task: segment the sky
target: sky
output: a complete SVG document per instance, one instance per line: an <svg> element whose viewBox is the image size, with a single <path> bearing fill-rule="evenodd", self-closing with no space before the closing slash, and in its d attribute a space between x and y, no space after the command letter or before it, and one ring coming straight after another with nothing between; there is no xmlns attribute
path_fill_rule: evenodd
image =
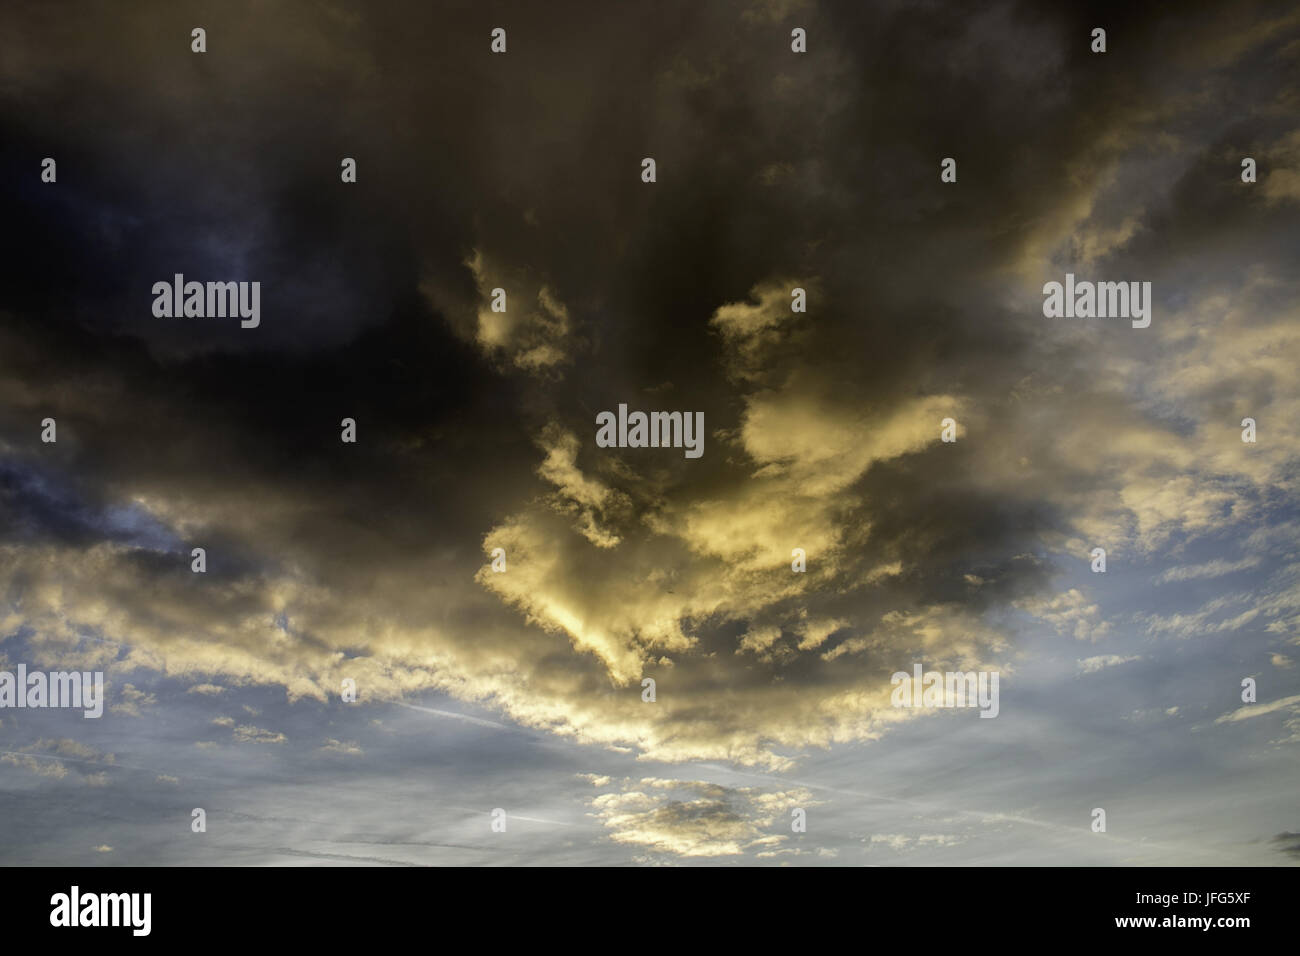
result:
<svg viewBox="0 0 1300 956"><path fill-rule="evenodd" d="M0 14L0 670L103 672L108 703L97 720L76 709L0 709L0 862L9 865L885 865L1294 865L1300 861L1300 267L1300 8L1282 3L1059 4L752 0L659 3L19 2ZM1044 315L1045 283L1077 280L1150 283L1151 323ZM597 416L619 408L703 414L703 452L598 444ZM923 670L998 674L999 710L897 706L891 675ZM260 283L260 319L156 315L152 287L184 280Z"/></svg>

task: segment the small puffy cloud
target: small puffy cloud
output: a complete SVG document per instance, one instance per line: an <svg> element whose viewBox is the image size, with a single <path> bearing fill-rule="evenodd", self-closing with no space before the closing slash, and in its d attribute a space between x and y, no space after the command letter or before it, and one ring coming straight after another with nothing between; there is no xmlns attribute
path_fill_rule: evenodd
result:
<svg viewBox="0 0 1300 956"><path fill-rule="evenodd" d="M1158 583L1179 582L1189 580L1214 578L1256 567L1260 564L1261 559L1257 555L1234 561L1228 561L1217 559L1199 565L1177 566L1167 569L1155 578Z"/></svg>
<svg viewBox="0 0 1300 956"><path fill-rule="evenodd" d="M594 815L605 826L614 842L677 857L718 857L739 855L750 850L760 851L778 846L788 839L792 809L816 805L810 792L800 787L783 791L727 787L706 782L645 778L639 781L623 779L621 789L602 794L589 800Z"/></svg>
<svg viewBox="0 0 1300 956"><path fill-rule="evenodd" d="M1019 602L1019 607L1054 627L1058 632L1082 641L1096 641L1109 634L1110 624L1102 618L1099 605L1085 597L1079 589L1072 588L1051 598L1034 597Z"/></svg>
<svg viewBox="0 0 1300 956"><path fill-rule="evenodd" d="M1098 672L1106 668L1120 665L1141 659L1141 656L1123 656L1114 654L1094 656L1076 661L1077 671L1082 674L1090 674Z"/></svg>
<svg viewBox="0 0 1300 956"><path fill-rule="evenodd" d="M1283 711L1300 709L1300 695L1295 695L1268 702L1262 702L1244 705L1215 719L1215 724L1232 723L1252 719Z"/></svg>
<svg viewBox="0 0 1300 956"><path fill-rule="evenodd" d="M283 743L287 739L284 734L263 729L250 725L240 725L233 730L233 738L239 742L266 744L276 744Z"/></svg>
<svg viewBox="0 0 1300 956"><path fill-rule="evenodd" d="M884 834L873 834L866 838L867 848L879 847L899 852L923 848L955 846L966 842L967 837L954 834L939 834L933 833L911 834L888 833Z"/></svg>
<svg viewBox="0 0 1300 956"><path fill-rule="evenodd" d="M28 754L6 753L0 755L0 763L18 767L36 775L56 779L61 779L68 776L69 771L66 765L58 761L38 758Z"/></svg>
<svg viewBox="0 0 1300 956"><path fill-rule="evenodd" d="M122 689L119 702L110 706L110 711L126 716L141 717L141 708L153 706L157 703L156 695L140 690L128 682Z"/></svg>
<svg viewBox="0 0 1300 956"><path fill-rule="evenodd" d="M106 771L94 769L92 765L111 767L116 764L116 754L101 752L88 745L69 738L42 738L18 749L0 754L0 763L11 765L39 776L55 780L67 780L95 787L106 786L110 781Z"/></svg>
<svg viewBox="0 0 1300 956"><path fill-rule="evenodd" d="M470 339L487 355L499 361L506 367L545 379L559 379L563 367L573 361L570 352L575 327L568 308L559 298L553 288L527 268L511 268L478 248L464 263L472 276L479 300L473 305L459 300L458 293L442 287L433 279L426 280L420 288L434 307L449 307L454 326L460 334ZM505 308L502 312L493 308L496 288L505 291Z"/></svg>
<svg viewBox="0 0 1300 956"><path fill-rule="evenodd" d="M320 750L331 753L352 756L358 756L363 754L362 748L355 742L346 742L331 738L328 738Z"/></svg>

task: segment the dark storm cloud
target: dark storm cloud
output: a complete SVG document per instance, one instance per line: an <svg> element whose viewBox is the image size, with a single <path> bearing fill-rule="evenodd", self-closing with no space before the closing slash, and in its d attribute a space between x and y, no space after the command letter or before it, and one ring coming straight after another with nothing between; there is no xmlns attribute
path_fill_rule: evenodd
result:
<svg viewBox="0 0 1300 956"><path fill-rule="evenodd" d="M1122 253L1124 275L1169 268L1224 214L1235 234L1283 233L1277 209L1250 223L1211 179L1218 153L1239 142L1274 142L1289 128L1274 106L1295 98L1282 70L1220 57L1204 91L1185 88L1217 35L1273 64L1296 29L1265 7L1197 19L1184 9L1115 7L1082 15L1018 3L966 14L942 4L711 5L298 5L88 5L62 17L39 5L8 5L0 20L10 47L0 71L0 164L6 179L0 421L7 459L5 507L23 511L37 550L8 554L11 569L42 560L70 585L105 590L130 619L131 638L183 671L281 683L320 696L357 666L388 695L434 685L489 702L520 721L666 754L755 757L769 740L791 745L871 735L886 676L921 650L973 664L1004 645L980 620L985 611L1050 597L1058 545L1123 495L1125 466L1093 466L1062 435L1131 435L1127 401L1096 386L1100 350L1042 330L1041 273ZM707 453L697 462L595 449L593 415L620 404L705 411ZM263 323L152 317L150 286L179 272L188 279L261 281ZM82 512L141 507L180 543L181 559L112 550L125 536ZM658 727L612 690L652 670L678 692ZM1250 97L1262 110L1200 141L1193 137L1203 96ZM183 554L200 543L213 555L210 588L190 590ZM1188 143L1152 171L1141 160L1166 125ZM512 570L471 583L485 547L506 546ZM500 284L512 299L501 329L485 324L487 292ZM791 547L810 546L809 584L790 580ZM1089 54L1088 31L1104 20L1113 52ZM59 444L41 445L37 425L46 414L59 419ZM963 422L957 446L936 443L945 415ZM791 55L788 29L806 26L812 53ZM808 315L789 314L791 286L810 289ZM36 181L44 155L59 159L57 186ZM488 53L488 30L508 28L508 54ZM958 158L959 184L939 183L939 159ZM342 417L358 420L359 444L338 442ZM358 159L358 183L339 183L341 157ZM191 27L207 28L209 53L189 52ZM644 156L657 159L658 183L639 182Z"/></svg>
<svg viewBox="0 0 1300 956"><path fill-rule="evenodd" d="M1271 841L1277 851L1289 856L1300 858L1300 833L1283 832L1274 836Z"/></svg>

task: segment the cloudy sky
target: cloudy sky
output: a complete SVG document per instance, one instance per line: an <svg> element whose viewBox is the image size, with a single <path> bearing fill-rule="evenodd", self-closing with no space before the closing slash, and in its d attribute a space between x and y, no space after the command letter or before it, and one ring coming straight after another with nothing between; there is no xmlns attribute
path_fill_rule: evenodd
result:
<svg viewBox="0 0 1300 956"><path fill-rule="evenodd" d="M1275 864L1300 863L1300 389L1300 11L1291 3L1061 5L957 2L383 3L4 3L0 28L0 669L104 671L108 700L102 719L56 709L0 711L0 862L11 864L778 865ZM925 669L999 672L1000 714L892 707L890 675ZM1152 283L1152 321L1045 318L1042 285L1065 277ZM261 322L154 316L152 284L186 279L261 282ZM595 418L618 408L704 412L704 450L597 447ZM492 28L506 29L507 52L491 53Z"/></svg>

